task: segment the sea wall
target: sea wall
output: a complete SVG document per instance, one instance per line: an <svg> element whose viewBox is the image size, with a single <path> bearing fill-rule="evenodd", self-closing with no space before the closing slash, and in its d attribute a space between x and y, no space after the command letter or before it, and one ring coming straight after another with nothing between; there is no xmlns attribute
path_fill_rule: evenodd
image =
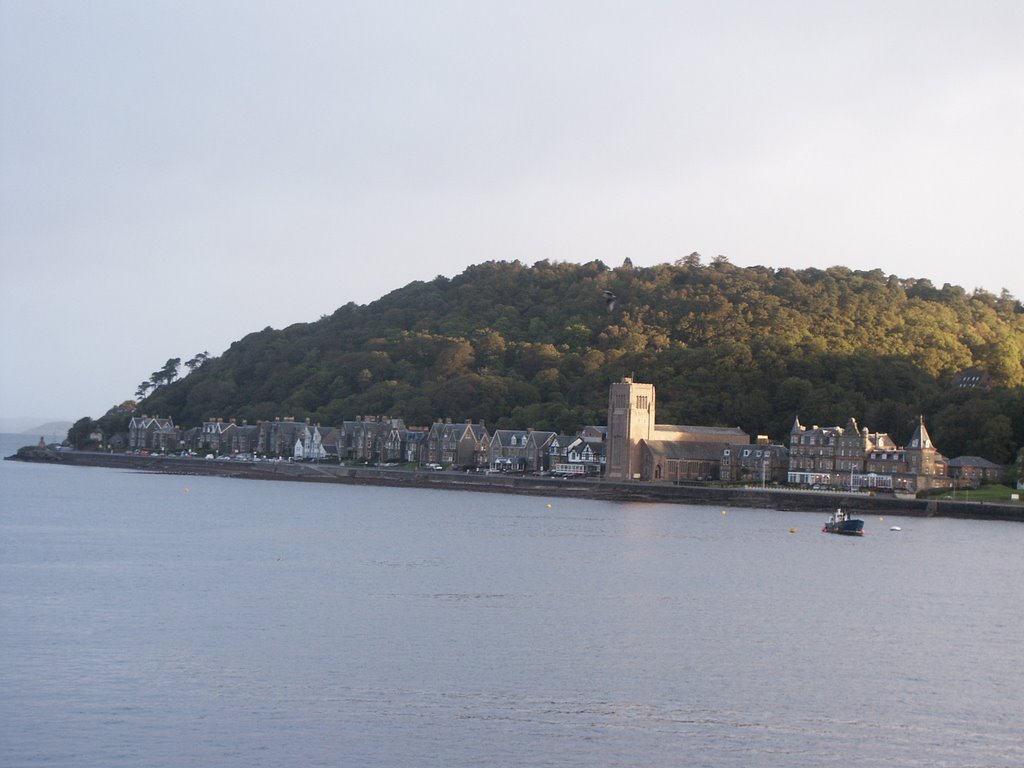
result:
<svg viewBox="0 0 1024 768"><path fill-rule="evenodd" d="M31 449L7 458L13 460L47 462L78 466L95 466L161 473L216 476L264 480L340 483L523 494L556 497L573 497L625 502L652 502L770 509L826 513L839 506L855 515L886 515L1001 520L1024 522L1024 505L944 500L930 500L856 493L852 494L788 489L693 486L631 482L613 482L595 479L570 479L447 471L398 469L378 467L280 461L246 462L192 458Z"/></svg>

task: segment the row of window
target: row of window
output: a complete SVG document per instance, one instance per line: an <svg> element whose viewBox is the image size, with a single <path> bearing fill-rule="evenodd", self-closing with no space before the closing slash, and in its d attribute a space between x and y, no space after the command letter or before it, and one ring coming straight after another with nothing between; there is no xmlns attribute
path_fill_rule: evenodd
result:
<svg viewBox="0 0 1024 768"><path fill-rule="evenodd" d="M771 450L754 449L743 449L742 456L746 458L750 457L752 450L754 451L755 458L761 458L763 454L764 458L770 458L772 454ZM727 448L723 450L723 456L731 456L731 449Z"/></svg>

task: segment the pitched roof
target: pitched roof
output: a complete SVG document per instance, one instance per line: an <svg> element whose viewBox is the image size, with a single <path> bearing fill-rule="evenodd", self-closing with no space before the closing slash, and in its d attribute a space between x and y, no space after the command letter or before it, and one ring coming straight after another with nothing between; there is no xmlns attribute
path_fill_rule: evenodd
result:
<svg viewBox="0 0 1024 768"><path fill-rule="evenodd" d="M659 433L666 436L670 436L674 440L693 442L699 442L701 438L711 438L718 442L725 440L734 440L746 437L749 442L749 435L738 427L720 427L685 425L660 425L655 425L653 436L657 437Z"/></svg>
<svg viewBox="0 0 1024 768"><path fill-rule="evenodd" d="M513 436L516 440L516 446L524 445L529 434L528 430L519 430L499 429L494 431L491 437L492 442L496 440L499 446L510 446Z"/></svg>
<svg viewBox="0 0 1024 768"><path fill-rule="evenodd" d="M721 460L723 448L728 447L721 442L643 440L650 452L656 456L667 459L682 460Z"/></svg>
<svg viewBox="0 0 1024 768"><path fill-rule="evenodd" d="M932 444L931 439L924 424L923 415L919 419L919 424L907 447L910 449L933 449L934 445Z"/></svg>
<svg viewBox="0 0 1024 768"><path fill-rule="evenodd" d="M948 461L949 467L971 467L989 469L1000 469L1002 465L998 465L985 458L976 456L960 456Z"/></svg>
<svg viewBox="0 0 1024 768"><path fill-rule="evenodd" d="M556 433L549 431L540 431L534 430L529 433L528 438L528 442L538 448L544 448L556 437Z"/></svg>

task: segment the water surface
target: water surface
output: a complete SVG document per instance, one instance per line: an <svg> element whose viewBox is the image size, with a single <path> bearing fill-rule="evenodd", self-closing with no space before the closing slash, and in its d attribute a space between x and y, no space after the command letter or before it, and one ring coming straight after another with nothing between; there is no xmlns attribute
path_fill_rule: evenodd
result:
<svg viewBox="0 0 1024 768"><path fill-rule="evenodd" d="M1024 526L1012 523L910 518L868 519L861 540L820 534L821 514L652 504L630 504L465 492L261 482L3 462L0 476L0 765L21 766L524 766L1007 766L1024 764L1021 582Z"/></svg>

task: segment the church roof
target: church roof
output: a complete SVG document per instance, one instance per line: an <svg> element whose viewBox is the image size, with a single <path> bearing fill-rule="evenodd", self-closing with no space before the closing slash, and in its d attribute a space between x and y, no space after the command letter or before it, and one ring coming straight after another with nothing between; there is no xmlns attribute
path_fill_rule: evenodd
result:
<svg viewBox="0 0 1024 768"><path fill-rule="evenodd" d="M686 425L669 425L657 424L654 428L654 432L662 432L677 435L683 434L696 436L733 437L741 436L748 437L747 433L738 427L721 427Z"/></svg>
<svg viewBox="0 0 1024 768"><path fill-rule="evenodd" d="M719 442L642 440L653 455L666 459L685 460L721 460L724 445Z"/></svg>

